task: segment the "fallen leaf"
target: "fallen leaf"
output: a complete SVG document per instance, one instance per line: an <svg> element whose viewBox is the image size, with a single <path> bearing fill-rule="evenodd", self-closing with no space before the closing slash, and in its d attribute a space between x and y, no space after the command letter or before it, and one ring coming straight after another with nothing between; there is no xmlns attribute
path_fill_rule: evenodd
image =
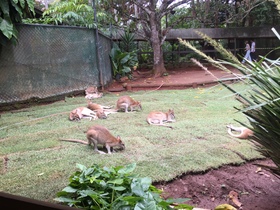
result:
<svg viewBox="0 0 280 210"><path fill-rule="evenodd" d="M258 173L262 171L262 168L260 167L259 166L255 172Z"/></svg>
<svg viewBox="0 0 280 210"><path fill-rule="evenodd" d="M228 196L233 203L238 207L241 207L243 205L241 204L243 203L239 202L238 197L238 193L234 191L230 191L229 195Z"/></svg>

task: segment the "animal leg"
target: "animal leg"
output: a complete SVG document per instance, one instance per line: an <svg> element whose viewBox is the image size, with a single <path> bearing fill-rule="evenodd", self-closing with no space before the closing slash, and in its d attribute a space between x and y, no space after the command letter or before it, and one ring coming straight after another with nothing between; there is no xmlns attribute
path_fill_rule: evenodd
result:
<svg viewBox="0 0 280 210"><path fill-rule="evenodd" d="M94 151L98 152L100 154L107 154L105 152L98 150L97 143L97 141L95 140L92 141L94 145Z"/></svg>
<svg viewBox="0 0 280 210"><path fill-rule="evenodd" d="M164 121L157 120L156 122L151 120L152 119L148 119L148 123L151 125L161 126L168 127L172 129L173 129L173 127L168 125L166 125L162 122Z"/></svg>
<svg viewBox="0 0 280 210"><path fill-rule="evenodd" d="M125 104L125 112L128 113L128 106L129 105Z"/></svg>
<svg viewBox="0 0 280 210"><path fill-rule="evenodd" d="M108 152L108 154L111 154L111 149L109 145L107 144L106 143L106 148Z"/></svg>

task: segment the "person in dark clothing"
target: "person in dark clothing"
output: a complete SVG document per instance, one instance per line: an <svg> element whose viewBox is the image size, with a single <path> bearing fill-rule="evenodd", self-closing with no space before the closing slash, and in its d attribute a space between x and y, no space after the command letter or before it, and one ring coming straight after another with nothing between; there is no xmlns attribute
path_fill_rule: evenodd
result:
<svg viewBox="0 0 280 210"><path fill-rule="evenodd" d="M251 45L250 50L250 56L252 60L252 61L256 61L257 60L256 51L256 44L254 40L249 41L251 42L250 45Z"/></svg>

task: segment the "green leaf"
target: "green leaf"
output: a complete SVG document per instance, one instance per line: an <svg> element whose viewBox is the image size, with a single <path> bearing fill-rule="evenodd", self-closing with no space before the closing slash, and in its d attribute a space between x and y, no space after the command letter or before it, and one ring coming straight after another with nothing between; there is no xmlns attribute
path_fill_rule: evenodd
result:
<svg viewBox="0 0 280 210"><path fill-rule="evenodd" d="M119 170L118 171L119 174L127 174L131 173L135 170L136 166L136 163L131 163L133 164L130 164L126 166Z"/></svg>
<svg viewBox="0 0 280 210"><path fill-rule="evenodd" d="M87 168L87 167L81 164L77 163L76 166L76 167L82 171L86 170Z"/></svg>
<svg viewBox="0 0 280 210"><path fill-rule="evenodd" d="M57 197L59 198L54 198L55 201L63 203L76 203L77 201L73 199L65 197Z"/></svg>
<svg viewBox="0 0 280 210"><path fill-rule="evenodd" d="M122 198L124 201L127 201L131 203L131 202L135 202L135 203L144 199L142 197L134 196L126 196Z"/></svg>
<svg viewBox="0 0 280 210"><path fill-rule="evenodd" d="M19 0L20 4L21 8L24 8L25 6L25 0ZM14 1L17 5L18 1L18 0L16 0L16 3L15 0Z"/></svg>
<svg viewBox="0 0 280 210"><path fill-rule="evenodd" d="M20 22L23 17L23 8L22 8L18 5L13 2L11 2L11 3L13 7L16 11L17 13L12 15L15 16L13 18L18 22Z"/></svg>
<svg viewBox="0 0 280 210"><path fill-rule="evenodd" d="M135 206L134 210L154 210L158 209L156 204L155 201L151 200L149 201L144 201L138 202Z"/></svg>
<svg viewBox="0 0 280 210"><path fill-rule="evenodd" d="M123 179L114 179L116 180L109 181L106 183L110 183L119 185L123 183Z"/></svg>
<svg viewBox="0 0 280 210"><path fill-rule="evenodd" d="M180 203L178 204L174 207L174 209L178 209L183 210L181 209L187 210L191 210L195 208L193 207L192 206L187 204L182 204Z"/></svg>
<svg viewBox="0 0 280 210"><path fill-rule="evenodd" d="M94 169L92 168L88 168L84 170L82 171L84 171L84 175L87 176L91 175L94 171Z"/></svg>
<svg viewBox="0 0 280 210"><path fill-rule="evenodd" d="M14 33L13 33L14 31L13 24L10 22L6 20L1 18L0 21L0 29L2 32L4 36L5 36L9 39L11 39Z"/></svg>
<svg viewBox="0 0 280 210"><path fill-rule="evenodd" d="M149 187L151 184L151 178L147 177L143 178L135 178L132 180L131 187L132 192L139 196L143 196L144 195L147 190L148 192Z"/></svg>
<svg viewBox="0 0 280 210"><path fill-rule="evenodd" d="M66 187L61 191L63 191L69 193L73 193L77 192L77 189L73 188L69 186L68 186Z"/></svg>
<svg viewBox="0 0 280 210"><path fill-rule="evenodd" d="M9 15L10 11L8 1L4 1L6 0L2 1L4 0L0 1L0 8L1 10L0 11L5 15Z"/></svg>
<svg viewBox="0 0 280 210"><path fill-rule="evenodd" d="M112 186L111 188L117 191L122 191L126 190L126 188L121 186Z"/></svg>

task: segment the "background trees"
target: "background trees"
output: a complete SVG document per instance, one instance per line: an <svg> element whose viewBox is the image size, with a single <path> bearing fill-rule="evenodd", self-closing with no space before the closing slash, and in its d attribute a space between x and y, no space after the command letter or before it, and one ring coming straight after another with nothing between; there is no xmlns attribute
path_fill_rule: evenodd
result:
<svg viewBox="0 0 280 210"><path fill-rule="evenodd" d="M133 0L127 1L117 0L119 1L107 0L107 6L112 9L113 9L116 19L122 23L122 26L130 28L129 30L134 31L140 36L142 36L149 43L153 50L153 70L156 77L161 75L166 72L165 65L164 67L163 51L162 46L166 38L167 34L172 27L172 25L164 25L167 27L162 27L162 19L166 17L169 14L173 13L175 9L182 5L190 2L190 0L180 0L176 1L164 0Z"/></svg>
<svg viewBox="0 0 280 210"><path fill-rule="evenodd" d="M145 39L149 43L153 50L153 68L155 76L161 76L166 70L164 66L163 51L162 46L168 33L171 28L181 28L234 27L246 27L266 25L279 23L279 15L276 10L274 2L261 0L255 0L251 1L245 0L195 0L177 1L159 0L141 0L119 1L106 0L108 9L115 17L112 22L114 24L123 28L129 28L129 30L137 33Z"/></svg>
<svg viewBox="0 0 280 210"><path fill-rule="evenodd" d="M23 18L31 17L34 13L34 1L32 0L1 0L0 3L0 44L3 45L9 40L11 40L15 42L17 38L17 31L14 24L16 23L20 23L21 22Z"/></svg>
<svg viewBox="0 0 280 210"><path fill-rule="evenodd" d="M110 36L114 28L117 31L127 31L135 33L145 39L151 47L153 52L153 69L155 76L160 76L166 72L163 55L163 44L170 29L175 28L232 27L248 27L255 26L279 24L279 14L273 1L259 0L180 0L175 1L167 0L73 0L60 0L50 6L44 13L41 19L26 20L27 23L59 24L91 27L95 27Z"/></svg>

